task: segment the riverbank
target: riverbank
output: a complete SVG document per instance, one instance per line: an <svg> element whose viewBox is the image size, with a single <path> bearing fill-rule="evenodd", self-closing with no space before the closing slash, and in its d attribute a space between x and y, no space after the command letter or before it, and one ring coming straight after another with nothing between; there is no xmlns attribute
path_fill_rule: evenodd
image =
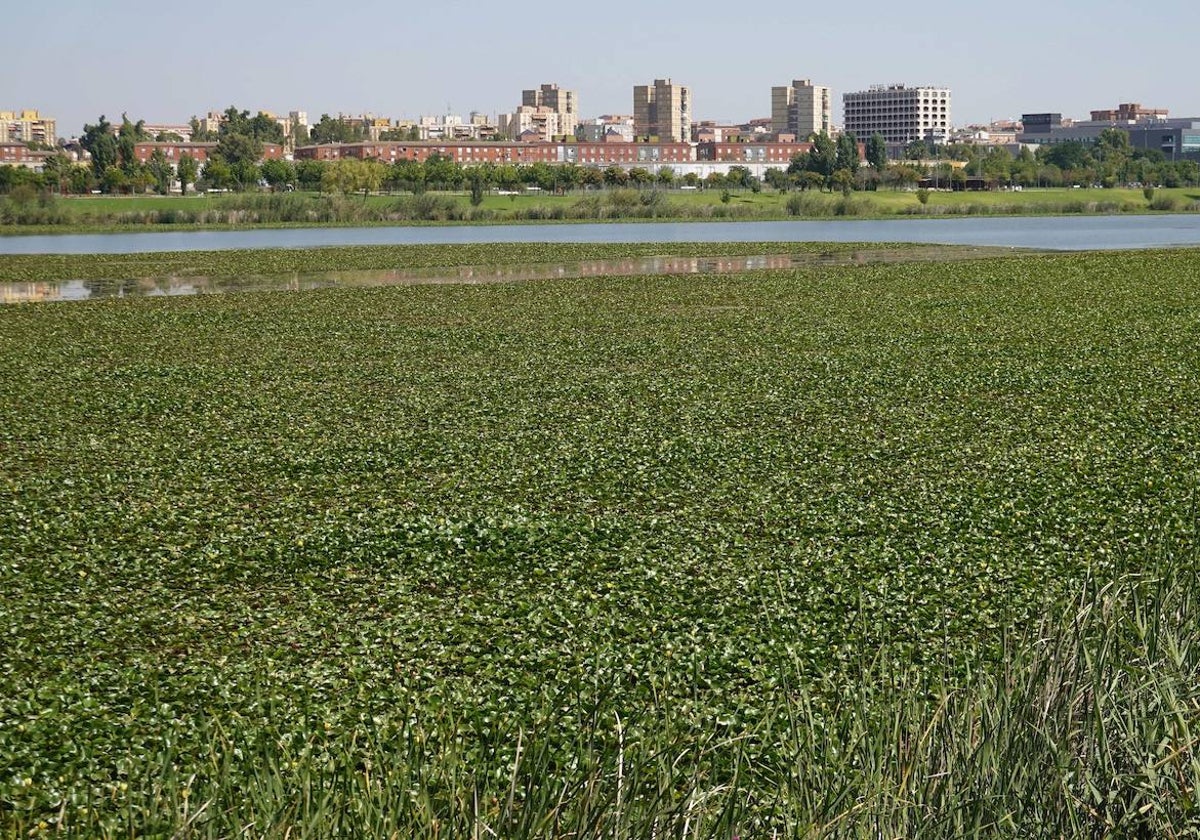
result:
<svg viewBox="0 0 1200 840"><path fill-rule="evenodd" d="M609 222L649 220L696 221L761 221L796 219L926 217L990 215L1001 216L1195 212L1200 210L1200 190L1193 188L1156 189L1149 200L1140 189L1032 189L997 192L927 191L923 203L916 191L868 191L843 195L817 192L633 189L581 191L563 195L536 193L485 196L474 206L466 193L429 192L418 195L337 196L308 193L220 195L48 197L19 206L10 199L0 199L0 235L113 232L152 229L187 230L429 224L454 225Z"/></svg>

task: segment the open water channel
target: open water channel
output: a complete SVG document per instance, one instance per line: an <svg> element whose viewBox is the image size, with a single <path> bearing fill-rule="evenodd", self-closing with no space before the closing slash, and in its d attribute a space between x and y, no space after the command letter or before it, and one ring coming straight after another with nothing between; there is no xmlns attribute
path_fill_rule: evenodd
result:
<svg viewBox="0 0 1200 840"><path fill-rule="evenodd" d="M133 253L178 251L415 244L723 242L816 242L913 243L1065 250L1131 249L1177 246L1200 246L1200 214L1164 214L1154 215L987 217L855 221L675 222L576 224L525 224L482 226L391 226L120 233L76 235L0 236L0 254Z"/></svg>

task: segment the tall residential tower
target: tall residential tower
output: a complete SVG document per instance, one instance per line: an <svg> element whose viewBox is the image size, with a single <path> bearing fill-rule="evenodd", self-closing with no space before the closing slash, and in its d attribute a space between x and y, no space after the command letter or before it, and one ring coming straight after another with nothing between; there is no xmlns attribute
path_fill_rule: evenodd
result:
<svg viewBox="0 0 1200 840"><path fill-rule="evenodd" d="M689 142L691 133L692 111L691 91L689 87L674 84L668 79L655 79L653 85L634 86L634 130L638 136L657 136L661 141Z"/></svg>
<svg viewBox="0 0 1200 840"><path fill-rule="evenodd" d="M794 134L798 140L804 141L813 133L829 134L832 130L832 100L831 89L826 86L814 86L810 80L794 80L790 86L780 86L772 87L771 127L773 132Z"/></svg>
<svg viewBox="0 0 1200 840"><path fill-rule="evenodd" d="M577 91L562 89L556 84L542 84L539 88L523 90L522 95L522 108L548 108L557 115L557 126L555 134L574 134L579 121L579 113Z"/></svg>

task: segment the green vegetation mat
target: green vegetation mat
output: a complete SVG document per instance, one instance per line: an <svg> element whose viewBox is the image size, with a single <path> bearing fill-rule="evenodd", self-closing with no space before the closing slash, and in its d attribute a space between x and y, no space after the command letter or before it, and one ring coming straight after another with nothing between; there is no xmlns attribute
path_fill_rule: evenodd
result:
<svg viewBox="0 0 1200 840"><path fill-rule="evenodd" d="M990 701L960 725L946 688L1004 672L995 664L1067 596L1149 566L1178 568L1188 583L1164 626L1195 618L1192 490L1200 463L1200 294L1189 252L1148 252L817 269L698 278L637 277L480 286L429 286L14 306L0 312L0 837L59 831L87 836L749 836L1067 836L1128 836L1195 818L1194 745L1198 713L1187 693L1200 644L1177 640L1175 665L1177 704L1140 716L1157 787L1110 790L1077 767L1103 753L1065 749L1021 776L1011 760L1054 734L997 743ZM999 781L961 780L941 764L955 737ZM1076 734L1101 694L1064 695L1063 732ZM1104 641L1114 675L1116 694L1143 660ZM8 278L72 271L63 257L21 268L2 260ZM999 717L1058 706L1032 688ZM405 257L476 262L475 250ZM277 272L312 254L274 252ZM197 255L238 268L245 254ZM144 257L152 273L184 256Z"/></svg>

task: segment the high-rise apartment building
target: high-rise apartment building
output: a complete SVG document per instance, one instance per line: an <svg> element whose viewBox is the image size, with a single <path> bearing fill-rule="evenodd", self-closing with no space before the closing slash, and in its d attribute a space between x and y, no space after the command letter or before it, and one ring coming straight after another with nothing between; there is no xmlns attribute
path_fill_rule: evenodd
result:
<svg viewBox="0 0 1200 840"><path fill-rule="evenodd" d="M542 84L539 88L523 90L522 95L522 107L537 108L548 108L558 115L555 133L573 134L579 121L579 113L577 91L562 89L556 84Z"/></svg>
<svg viewBox="0 0 1200 840"><path fill-rule="evenodd" d="M691 133L692 98L690 87L674 84L669 78L655 80L653 85L634 86L634 132L640 136L657 136L662 141L689 142Z"/></svg>
<svg viewBox="0 0 1200 840"><path fill-rule="evenodd" d="M832 129L832 90L826 86L813 85L810 80L793 80L790 86L772 86L771 130L776 133L787 133L795 135L797 139L803 141L815 133L830 133Z"/></svg>
<svg viewBox="0 0 1200 840"><path fill-rule="evenodd" d="M56 143L56 120L48 117L42 117L37 110L25 110L21 111L0 111L0 142L34 142L52 146Z"/></svg>
<svg viewBox="0 0 1200 840"><path fill-rule="evenodd" d="M910 87L900 84L871 86L868 90L844 94L844 130L855 134L862 141L877 133L890 145L904 145L916 140L944 143L948 141L951 127L951 91L946 87Z"/></svg>

